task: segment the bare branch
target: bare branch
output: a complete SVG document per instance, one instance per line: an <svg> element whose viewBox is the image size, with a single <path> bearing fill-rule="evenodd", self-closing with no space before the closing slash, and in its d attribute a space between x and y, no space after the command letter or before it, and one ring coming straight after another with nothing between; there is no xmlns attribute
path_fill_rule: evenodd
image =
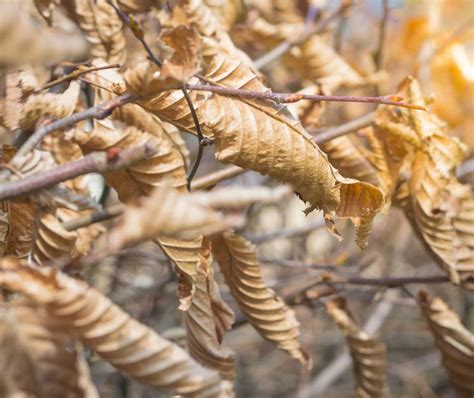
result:
<svg viewBox="0 0 474 398"><path fill-rule="evenodd" d="M0 186L0 200L10 199L10 198L53 186L61 182L86 174L93 172L105 172L125 167L137 161L153 155L157 153L157 148L150 142L141 146L121 151L117 151L113 148L106 152L98 152L92 153L78 160L57 167L45 172L35 174L20 180L5 184Z"/></svg>
<svg viewBox="0 0 474 398"><path fill-rule="evenodd" d="M56 85L71 81L81 76L81 75L96 71L115 68L119 68L122 66L119 64L112 64L110 65L101 66L97 67L79 68L68 74L46 84L34 91L37 93L50 88Z"/></svg>
<svg viewBox="0 0 474 398"><path fill-rule="evenodd" d="M383 0L383 13L382 18L380 23L378 43L377 48L374 54L374 59L377 71L381 70L383 67L384 52L385 44L385 40L387 24L390 12L390 8L388 0Z"/></svg>
<svg viewBox="0 0 474 398"><path fill-rule="evenodd" d="M333 139L353 132L363 128L372 125L374 113L369 113L358 118L345 123L338 126L327 129L319 133L315 134L311 130L307 130L310 134L314 134L313 136L316 143L323 143L329 141Z"/></svg>
<svg viewBox="0 0 474 398"><path fill-rule="evenodd" d="M110 115L115 108L122 106L135 100L137 97L130 94L125 94L110 100L76 113L64 118L60 119L38 128L18 151L10 163L15 164L15 159L23 156L30 151L35 148L38 143L40 143L43 138L55 131L68 128L81 121L92 118L99 119L103 119Z"/></svg>
<svg viewBox="0 0 474 398"><path fill-rule="evenodd" d="M293 103L301 100L320 101L341 102L370 103L381 104L419 110L425 110L427 109L423 106L401 102L402 98L394 95L384 96L348 96L326 95L301 94L295 93L275 93L270 90L263 92L227 87L217 86L206 84L201 84L186 84L187 88L192 90L213 92L222 95L244 97L242 98L271 100L277 103Z"/></svg>

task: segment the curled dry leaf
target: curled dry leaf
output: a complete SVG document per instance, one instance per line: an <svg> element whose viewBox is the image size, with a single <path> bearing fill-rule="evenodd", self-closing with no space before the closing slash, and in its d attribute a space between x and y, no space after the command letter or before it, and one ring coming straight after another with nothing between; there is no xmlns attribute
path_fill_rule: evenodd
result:
<svg viewBox="0 0 474 398"><path fill-rule="evenodd" d="M19 298L0 306L0 350L2 354L0 358L0 395L5 397L22 396L41 396L55 398L69 397L74 398L98 398L99 396L90 378L88 366L79 343L75 342L70 325L66 322L49 314L45 309L32 301Z"/></svg>
<svg viewBox="0 0 474 398"><path fill-rule="evenodd" d="M112 7L107 0L75 0L75 11L77 15L78 22L85 35L87 40L91 45L91 55L96 58L100 58L110 63L124 63L126 59L126 46L125 37L123 31L123 22Z"/></svg>
<svg viewBox="0 0 474 398"><path fill-rule="evenodd" d="M359 226L358 245L364 246L373 217L379 212L383 204L383 196L381 191L372 185L355 180L344 178L330 165L327 158L285 106L278 105L267 102L233 98L217 95L213 95L203 100L202 95L194 97L198 114L206 135L215 139L216 155L217 159L224 163L230 163L271 176L281 182L290 183L305 201L309 202L310 210L323 209L330 224L333 215L352 219ZM252 90L261 92L268 90L247 65L234 55L216 54L205 58L204 68L206 80L218 85ZM141 101L140 104L162 118L179 126L189 129L192 124L190 113L179 93L163 94ZM126 76L128 87L136 93L142 80L139 75L146 70L138 68Z"/></svg>
<svg viewBox="0 0 474 398"><path fill-rule="evenodd" d="M4 96L0 102L0 123L6 126L8 129L13 130L17 128L22 108L22 103L26 97L32 93L34 89L38 87L39 84L35 73L33 67L29 66L22 66L21 68L17 68L10 70L5 70L0 73L0 87Z"/></svg>
<svg viewBox="0 0 474 398"><path fill-rule="evenodd" d="M21 110L19 117L18 127L26 130L34 128L37 122L46 117L55 118L62 118L71 115L75 109L80 95L80 85L76 82L71 82L67 90L60 94L47 93L32 95L28 97Z"/></svg>
<svg viewBox="0 0 474 398"><path fill-rule="evenodd" d="M32 2L23 0L0 1L0 36L2 40L0 44L0 66L18 66L28 64L50 64L63 61L73 61L85 56L87 52L87 44L78 28L68 20L64 18L56 27L45 29L45 23L32 7Z"/></svg>
<svg viewBox="0 0 474 398"><path fill-rule="evenodd" d="M326 305L328 313L337 325L346 336L352 358L357 385L356 393L357 397L372 398L382 397L386 396L385 392L385 346L377 339L369 335L360 328L354 321L350 313L346 307L343 299L329 302Z"/></svg>
<svg viewBox="0 0 474 398"><path fill-rule="evenodd" d="M55 269L44 267L29 266L11 258L3 258L0 264L0 284L13 291L23 293L42 306L53 316L66 323L86 346L94 350L98 355L129 376L145 383L173 394L196 397L230 397L227 384L221 381L217 373L203 368L178 346L164 339L151 329L132 318L99 292L81 281L76 280Z"/></svg>
<svg viewBox="0 0 474 398"><path fill-rule="evenodd" d="M344 177L353 178L376 186L380 183L375 169L367 159L366 155L363 151L361 144L349 135L344 135L318 145L326 153L331 164L335 166ZM305 128L316 126L325 110L325 103L306 101L299 101L288 106L288 107L293 114L298 117ZM313 85L299 91L298 93L307 94L328 94L328 91L323 89L318 85Z"/></svg>
<svg viewBox="0 0 474 398"><path fill-rule="evenodd" d="M335 215L352 219L357 223L363 221L359 231L363 231L383 205L383 196L380 190L373 185L342 177L336 169L332 167L327 158L300 124L285 107L264 102L241 100L215 95L212 100L205 101L200 110L205 128L215 138L216 154L217 159L224 163L230 163L268 175L282 182L290 183L302 198L310 204L309 211L321 208L329 219ZM206 76L219 84L258 91L266 90L253 73L235 58L215 56L209 64L207 70L213 72ZM359 233L358 243L364 247L367 235Z"/></svg>
<svg viewBox="0 0 474 398"><path fill-rule="evenodd" d="M119 224L111 232L109 236L109 247L114 250L141 241L160 236L193 240L198 239L200 235L212 235L239 224L241 220L220 214L216 209L225 208L240 208L255 202L276 202L289 192L288 187L280 187L272 189L262 187L250 188L236 187L216 190L208 192L199 192L187 194L181 194L169 185L169 183L157 188L150 196L144 198L136 205L127 207ZM150 214L155 215L151 219Z"/></svg>
<svg viewBox="0 0 474 398"><path fill-rule="evenodd" d="M220 26L226 31L229 31L233 25L244 17L245 11L245 6L243 0L204 0L205 5L211 10L219 22Z"/></svg>
<svg viewBox="0 0 474 398"><path fill-rule="evenodd" d="M406 173L406 183L401 186L405 193L404 197L395 192L416 232L437 261L448 274L454 283L460 283L465 278L474 273L474 195L471 187L462 184L457 180L456 170L464 158L464 146L456 139L446 135L444 125L432 114L428 112L398 110L396 111L382 107L377 111L376 128L375 132L378 139L383 143L385 152L395 154L389 160L389 170L397 170L399 174ZM407 79L402 86L402 93L413 103L425 105L418 83L412 79ZM398 141L396 146L390 147L386 144ZM392 181L389 186L396 187L397 181Z"/></svg>
<svg viewBox="0 0 474 398"><path fill-rule="evenodd" d="M473 396L474 392L474 380L472 376L472 371L474 368L474 336L462 323L458 315L453 311L449 307L443 300L437 297L432 298L426 291L420 291L418 298L418 302L427 320L435 341L436 346L441 352L443 365L446 369L451 384L460 398L469 398Z"/></svg>
<svg viewBox="0 0 474 398"><path fill-rule="evenodd" d="M228 230L220 236L211 239L213 253L232 295L236 301L240 309L254 328L266 339L276 344L296 359L303 363L308 363L308 356L302 349L298 340L299 330L299 324L292 309L286 306L284 302L277 296L273 290L268 288L262 278L254 246L245 239Z"/></svg>
<svg viewBox="0 0 474 398"><path fill-rule="evenodd" d="M189 239L190 240L198 238L202 234L213 234L224 230L229 227L224 217L214 210L196 203L191 195L180 194L169 186L165 185L156 189L150 196L143 199L138 206L129 207L125 210L121 223L110 232L109 239L109 247L114 250L161 235L173 238Z"/></svg>
<svg viewBox="0 0 474 398"><path fill-rule="evenodd" d="M68 232L63 228L59 219L52 213L48 212L40 217L38 223L35 235L35 238L32 250L32 258L39 266L49 261L70 256L75 244L77 237L76 231ZM57 209L57 215L60 216L62 209Z"/></svg>
<svg viewBox="0 0 474 398"><path fill-rule="evenodd" d="M197 267L197 272L194 285L194 291L188 310L183 314L187 332L188 349L192 357L206 367L217 370L224 379L233 380L235 376L234 353L221 345L224 333L229 330L234 320L234 314L221 297L213 275L212 264L212 258L210 252L210 245L208 241L204 240L200 255L200 261Z"/></svg>
<svg viewBox="0 0 474 398"><path fill-rule="evenodd" d="M20 258L27 257L30 252L32 245L32 236L36 211L36 205L32 203L27 199L21 198L17 198L16 200L0 201L0 256L8 255L12 255ZM41 157L36 156L38 151L33 151L28 158L30 160L25 162L21 172L26 172L37 169ZM3 145L0 151L0 162L5 163L10 161L16 151L12 146Z"/></svg>
<svg viewBox="0 0 474 398"><path fill-rule="evenodd" d="M152 83L162 82L163 84L150 87L151 90L158 91L165 89L179 88L182 84L186 82L199 71L200 67L202 44L202 40L196 27L192 26L189 28L183 25L181 25L170 30L166 30L161 34L160 41L174 52L172 56L163 60L158 79L152 79Z"/></svg>

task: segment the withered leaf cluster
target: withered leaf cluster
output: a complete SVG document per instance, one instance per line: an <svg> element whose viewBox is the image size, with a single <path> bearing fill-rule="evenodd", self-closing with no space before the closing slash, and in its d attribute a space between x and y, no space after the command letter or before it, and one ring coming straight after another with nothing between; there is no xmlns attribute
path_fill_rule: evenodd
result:
<svg viewBox="0 0 474 398"><path fill-rule="evenodd" d="M397 206L403 210L415 233L452 283L463 289L474 290L474 199L472 187L460 181L457 174L470 149L450 133L450 126L460 125L464 115L429 106L416 77L404 78L395 97L424 110L378 104L365 125L318 144L313 134L329 109L322 102L298 101L289 105L267 98L273 85L303 94L332 95L341 90L380 87L385 74L380 70L362 73L345 60L331 44L323 29L307 36L308 24L298 10L314 7L311 1L177 0L168 2L130 0L18 1L0 2L0 286L0 396L98 397L84 352L85 347L128 376L172 395L195 397L234 397L237 355L224 338L236 318L221 292L223 284L246 321L264 338L296 360L308 371L312 363L300 339L300 325L294 310L265 282L256 247L238 231L247 222L245 209L254 204L281 202L294 193L306 204L306 213L321 211L328 231L341 240L336 220L348 219L355 225L357 246L366 248L375 218ZM99 267L103 259L147 241L156 243L173 266L186 335L186 350L130 315L78 275L86 263ZM473 393L474 351L473 336L442 300L420 292L418 303L428 322L454 389L463 397ZM383 397L387 394L385 345L358 325L341 299L327 302L327 312L346 337L355 369L357 397ZM190 192L192 177L205 145L211 145L216 161L268 176L273 187L228 187ZM94 170L102 175L104 185L116 192L118 204L113 208L118 220L101 225L102 204L86 167L91 167L88 154L106 153L107 166ZM275 65L261 57L282 43L288 44ZM121 158L135 148L146 148L144 156L130 160ZM270 64L283 74L281 83L264 73ZM43 135L28 151L28 142L59 121L63 122ZM189 141L198 138L199 154L191 157ZM449 58L432 65L455 63L456 49ZM31 189L18 195L11 192L23 184ZM203 89L200 84L220 88L220 92ZM80 118L76 117L91 110L102 111ZM252 96L237 95L239 91L252 92ZM451 91L459 94L461 81ZM438 118L446 113L447 123Z"/></svg>

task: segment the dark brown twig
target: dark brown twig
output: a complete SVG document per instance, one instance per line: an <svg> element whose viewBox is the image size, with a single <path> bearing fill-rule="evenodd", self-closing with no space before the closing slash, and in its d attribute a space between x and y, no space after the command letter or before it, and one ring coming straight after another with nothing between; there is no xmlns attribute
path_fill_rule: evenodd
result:
<svg viewBox="0 0 474 398"><path fill-rule="evenodd" d="M20 195L32 193L40 189L51 187L61 182L86 174L93 172L103 172L125 167L137 161L156 154L157 148L150 142L141 146L120 151L117 151L113 148L106 152L98 152L92 153L80 159L54 168L50 170L32 175L20 180L0 185L0 200L9 199Z"/></svg>
<svg viewBox="0 0 474 398"><path fill-rule="evenodd" d="M270 100L279 103L293 103L301 100L320 101L345 102L366 103L371 103L388 105L420 110L427 110L423 106L401 102L402 97L396 96L348 96L326 95L319 95L292 93L276 93L269 90L262 92L241 89L229 87L216 86L207 84L201 84L187 84L186 87L193 90L211 92L222 95L243 97L241 98Z"/></svg>
<svg viewBox="0 0 474 398"><path fill-rule="evenodd" d="M409 284L426 284L447 283L451 283L448 275L419 276L409 277L390 277L372 278L352 277L342 276L332 273L326 273L323 278L323 281L334 284L370 285L373 286L381 286L390 288L399 287Z"/></svg>
<svg viewBox="0 0 474 398"><path fill-rule="evenodd" d="M119 64L113 64L109 65L106 65L98 67L79 68L68 74L50 82L35 90L35 93L37 93L50 88L56 85L77 79L81 75L96 71L115 68L119 68L122 66Z"/></svg>
<svg viewBox="0 0 474 398"><path fill-rule="evenodd" d="M383 69L383 65L385 44L385 39L387 27L387 23L390 13L390 9L388 0L383 0L383 13L382 18L380 23L378 43L377 48L374 54L374 59L377 71Z"/></svg>
<svg viewBox="0 0 474 398"><path fill-rule="evenodd" d="M188 190L191 190L191 183L199 167L205 146L210 145L211 142L205 137L201 129L200 123L191 98L184 83L183 82L181 90L191 113L195 127L198 140L198 150L195 161L187 178L187 184ZM159 67L162 67L162 62L156 57L144 38L144 33L141 27L137 21L128 15L111 0L108 0L109 4L111 5L122 20L130 29L134 35L140 42L147 53L150 60Z"/></svg>

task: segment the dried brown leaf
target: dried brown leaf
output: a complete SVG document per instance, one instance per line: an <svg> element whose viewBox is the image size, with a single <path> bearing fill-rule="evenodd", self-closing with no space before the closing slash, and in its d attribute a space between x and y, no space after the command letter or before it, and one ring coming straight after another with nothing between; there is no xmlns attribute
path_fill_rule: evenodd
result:
<svg viewBox="0 0 474 398"><path fill-rule="evenodd" d="M96 58L100 58L110 63L124 63L127 55L125 37L123 31L123 22L112 7L107 0L75 0L75 10L78 19L78 23L83 31L88 41L91 45L91 55Z"/></svg>
<svg viewBox="0 0 474 398"><path fill-rule="evenodd" d="M201 60L202 40L197 29L193 26L189 28L183 25L181 25L170 30L166 30L161 34L160 41L165 45L173 52L171 56L163 60L158 79L153 79L152 83L162 83L149 87L151 91L158 91L165 89L179 88L182 84L187 82L193 76L199 72Z"/></svg>
<svg viewBox="0 0 474 398"><path fill-rule="evenodd" d="M208 192L195 192L188 194L180 193L167 183L156 189L151 195L141 200L138 204L127 207L120 222L111 232L109 236L109 248L116 249L159 236L192 240L198 239L200 235L211 235L240 224L241 219L221 214L216 209L227 208L240 208L256 202L276 202L289 192L288 187L280 187L273 189L262 187L249 188L237 187L215 190Z"/></svg>
<svg viewBox="0 0 474 398"><path fill-rule="evenodd" d="M462 323L458 315L453 311L449 307L443 300L438 297L433 298L425 291L420 291L418 298L418 302L427 320L436 344L442 355L442 362L447 371L450 382L459 397L466 398L471 398L474 393L474 380L472 376L472 372L474 368L474 336Z"/></svg>
<svg viewBox="0 0 474 398"><path fill-rule="evenodd" d="M356 393L357 397L373 398L386 396L385 391L385 346L379 340L363 331L355 322L345 305L344 300L327 302L326 306L328 313L347 338L348 343L353 362L354 370L357 383Z"/></svg>
<svg viewBox="0 0 474 398"><path fill-rule="evenodd" d="M293 357L304 363L308 363L308 358L302 349L298 340L299 330L299 324L292 309L286 306L284 302L277 296L273 290L268 288L262 278L255 251L255 247L246 240L232 232L228 231L219 236L211 239L213 253L228 286L241 311L256 330L266 339L276 344L282 349L286 351Z"/></svg>
<svg viewBox="0 0 474 398"><path fill-rule="evenodd" d="M223 96L215 95L212 100L205 101L200 110L201 119L205 121L204 127L215 137L216 155L217 159L224 163L230 163L268 175L282 182L290 183L303 199L311 204L309 210L321 208L329 218L335 215L352 219L356 222L365 219L360 229L362 232L383 205L383 195L377 188L369 184L350 179L343 178L329 163L326 156L319 148L297 120L290 114L286 107L256 101L238 100ZM258 91L267 90L248 69L234 58L215 56L207 69L213 72L206 77L221 84ZM358 242L363 247L367 236L359 233Z"/></svg>
<svg viewBox="0 0 474 398"><path fill-rule="evenodd" d="M51 315L42 307L32 301L19 298L0 306L0 350L2 354L0 358L0 395L6 397L23 396L34 397L41 396L48 397L95 398L99 396L90 378L88 366L79 344L75 342L70 326L62 320Z"/></svg>
<svg viewBox="0 0 474 398"><path fill-rule="evenodd" d="M0 1L0 35L2 39L0 43L0 66L16 66L28 64L53 63L66 60L70 62L85 56L87 52L87 44L77 27L64 17L55 28L47 28L46 24L32 7L32 2L23 0Z"/></svg>
<svg viewBox="0 0 474 398"><path fill-rule="evenodd" d="M40 217L38 223L35 235L35 238L32 250L32 257L37 264L41 265L56 259L69 257L73 250L77 237L76 231L68 232L63 228L59 219L62 209L58 209L56 215L50 212L48 212Z"/></svg>
<svg viewBox="0 0 474 398"><path fill-rule="evenodd" d="M108 243L110 248L114 250L131 244L161 236L189 240L197 239L201 234L213 234L224 230L229 227L224 217L214 210L201 205L193 199L192 195L181 195L175 190L166 185L156 189L151 195L143 199L138 206L127 207L122 217L122 221L110 232Z"/></svg>
<svg viewBox="0 0 474 398"><path fill-rule="evenodd" d="M32 236L36 211L36 206L27 199L19 198L13 200L5 201L0 201L0 256L9 255L13 255L20 258L27 257L31 249L33 240ZM6 163L10 161L16 151L12 146L3 145L0 151L0 161ZM33 161L23 163L32 167L24 167L21 171L35 170L38 162ZM29 159L38 159L35 155L38 151L33 151Z"/></svg>
<svg viewBox="0 0 474 398"><path fill-rule="evenodd" d="M60 94L47 93L32 95L28 97L21 110L19 118L18 127L26 130L34 128L37 122L46 117L53 118L62 118L71 115L75 109L79 98L80 90L80 85L76 82L71 82L67 90Z"/></svg>
<svg viewBox="0 0 474 398"><path fill-rule="evenodd" d="M222 299L213 275L212 264L212 258L210 252L209 242L204 241L197 270L192 298L188 310L183 314L187 332L188 349L192 357L206 367L217 370L224 379L233 380L235 376L234 353L221 345L224 333L229 330L234 320L234 315L232 311Z"/></svg>
<svg viewBox="0 0 474 398"><path fill-rule="evenodd" d="M171 393L195 397L228 397L227 384L221 381L217 373L203 368L178 346L164 339L151 329L132 318L99 292L81 281L76 280L53 268L30 266L10 258L4 258L0 264L0 284L10 290L24 293L36 302L44 306L49 313L67 323L73 330L84 344L94 350L98 355L129 376L142 382Z"/></svg>
<svg viewBox="0 0 474 398"><path fill-rule="evenodd" d="M398 169L398 174L405 173L406 184L402 184L396 195L414 228L424 244L455 284L474 273L474 198L472 188L459 182L456 176L456 170L462 161L464 154L464 146L457 139L446 136L444 124L430 112L400 110L396 111L382 107L378 110L376 135L385 146L386 153L395 152L395 156L388 158L390 170ZM425 105L418 83L412 79L407 79L402 86L402 93L413 103ZM390 147L386 144L399 140L398 147ZM395 188L398 181L391 181L390 186ZM387 142L387 136L392 137ZM400 195L403 189L404 195Z"/></svg>
<svg viewBox="0 0 474 398"><path fill-rule="evenodd" d="M310 210L323 209L329 221L334 215L352 219L359 227L358 243L364 247L372 219L383 206L383 196L381 191L372 185L355 180L343 178L330 164L327 158L285 106L274 105L268 102L233 98L217 95L213 95L196 103L200 120L207 135L215 139L216 153L217 159L224 163L230 163L268 175L282 182L290 183L306 202L310 202ZM254 73L236 56L218 54L206 59L205 70L206 79L218 85L240 88L262 92L267 90ZM163 94L141 101L141 105L168 121L187 129L192 125L192 119L180 93ZM132 85L135 92L139 86L139 73L129 73L127 83Z"/></svg>
<svg viewBox="0 0 474 398"><path fill-rule="evenodd" d="M237 22L242 19L245 13L245 7L242 0L204 0L205 5L211 10L219 22L220 26L226 31L229 31L232 26Z"/></svg>

